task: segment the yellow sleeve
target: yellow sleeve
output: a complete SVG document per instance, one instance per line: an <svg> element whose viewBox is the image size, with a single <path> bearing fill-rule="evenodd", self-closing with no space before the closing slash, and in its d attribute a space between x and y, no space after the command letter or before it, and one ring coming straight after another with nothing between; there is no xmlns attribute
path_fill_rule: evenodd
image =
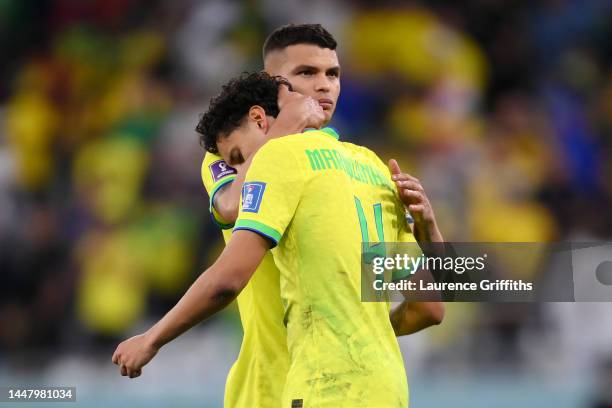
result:
<svg viewBox="0 0 612 408"><path fill-rule="evenodd" d="M207 152L203 160L201 170L201 175L204 186L210 198L209 203L209 209L213 220L221 229L230 229L233 225L223 220L214 207L214 199L215 195L221 188L234 181L237 172L234 168L229 166L220 156Z"/></svg>
<svg viewBox="0 0 612 408"><path fill-rule="evenodd" d="M281 138L268 141L256 154L247 173L243 186L241 204L239 213L234 230L249 230L257 233L269 239L273 247L277 245L293 217L302 194L304 183L305 173L291 148L291 142L286 138Z"/></svg>

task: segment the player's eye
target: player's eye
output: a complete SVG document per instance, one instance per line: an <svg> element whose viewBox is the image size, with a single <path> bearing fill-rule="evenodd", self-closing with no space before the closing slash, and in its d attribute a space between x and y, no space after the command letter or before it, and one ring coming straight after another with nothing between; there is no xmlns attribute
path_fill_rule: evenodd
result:
<svg viewBox="0 0 612 408"><path fill-rule="evenodd" d="M303 76L312 76L314 73L314 71L310 70L303 70L298 72L298 75Z"/></svg>
<svg viewBox="0 0 612 408"><path fill-rule="evenodd" d="M331 71L327 73L327 75L332 77L337 78L339 77L339 73L336 71Z"/></svg>
<svg viewBox="0 0 612 408"><path fill-rule="evenodd" d="M230 156L230 163L228 163L232 166L238 165L244 163L244 159L241 152L239 151L233 150Z"/></svg>

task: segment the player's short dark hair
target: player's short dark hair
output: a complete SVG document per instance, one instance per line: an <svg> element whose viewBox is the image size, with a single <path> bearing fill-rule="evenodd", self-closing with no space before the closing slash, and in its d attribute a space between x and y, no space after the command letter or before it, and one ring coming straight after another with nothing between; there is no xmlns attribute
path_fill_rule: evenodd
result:
<svg viewBox="0 0 612 408"><path fill-rule="evenodd" d="M337 42L329 32L319 24L290 24L279 27L270 34L265 41L263 47L263 57L265 58L271 51L282 50L292 45L301 44L309 44L316 45L320 47L335 50L337 46Z"/></svg>
<svg viewBox="0 0 612 408"><path fill-rule="evenodd" d="M278 92L280 84L285 84L291 89L289 83L281 77L273 77L263 71L251 73L246 72L231 80L224 86L219 94L211 99L208 110L202 115L196 127L196 131L200 134L200 144L209 152L218 154L217 142L220 137L228 135L241 125L251 107L257 105L262 107L268 116L277 117L279 111L278 102Z"/></svg>

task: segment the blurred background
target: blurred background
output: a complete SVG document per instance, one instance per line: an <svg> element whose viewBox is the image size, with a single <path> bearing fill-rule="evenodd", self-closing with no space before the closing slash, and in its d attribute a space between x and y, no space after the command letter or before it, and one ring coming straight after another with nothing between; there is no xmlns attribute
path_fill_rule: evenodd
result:
<svg viewBox="0 0 612 408"><path fill-rule="evenodd" d="M397 158L404 169L422 180L446 239L454 241L610 241L612 234L612 1L558 0L523 2L494 0L446 1L287 1L0 0L0 385L77 386L77 406L221 407L225 378L241 341L241 326L234 306L164 348L139 380L121 378L109 360L118 341L147 328L174 304L197 275L216 258L223 246L220 231L210 222L207 197L199 177L203 151L193 128L222 83L242 71L261 69L261 44L274 27L288 23L319 22L337 37L343 74L340 101L333 122L344 139L369 146L384 159ZM447 318L442 325L400 340L408 370L412 407L612 407L612 308L606 303L509 304L447 304Z"/></svg>

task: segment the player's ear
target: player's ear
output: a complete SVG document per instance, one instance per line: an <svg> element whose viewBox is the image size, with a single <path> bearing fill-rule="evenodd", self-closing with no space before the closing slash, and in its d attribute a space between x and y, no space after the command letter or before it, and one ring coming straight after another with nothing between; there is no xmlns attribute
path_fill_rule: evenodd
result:
<svg viewBox="0 0 612 408"><path fill-rule="evenodd" d="M268 122L265 111L261 106L255 105L250 108L249 113L249 120L255 123L257 127L267 133L268 127Z"/></svg>

